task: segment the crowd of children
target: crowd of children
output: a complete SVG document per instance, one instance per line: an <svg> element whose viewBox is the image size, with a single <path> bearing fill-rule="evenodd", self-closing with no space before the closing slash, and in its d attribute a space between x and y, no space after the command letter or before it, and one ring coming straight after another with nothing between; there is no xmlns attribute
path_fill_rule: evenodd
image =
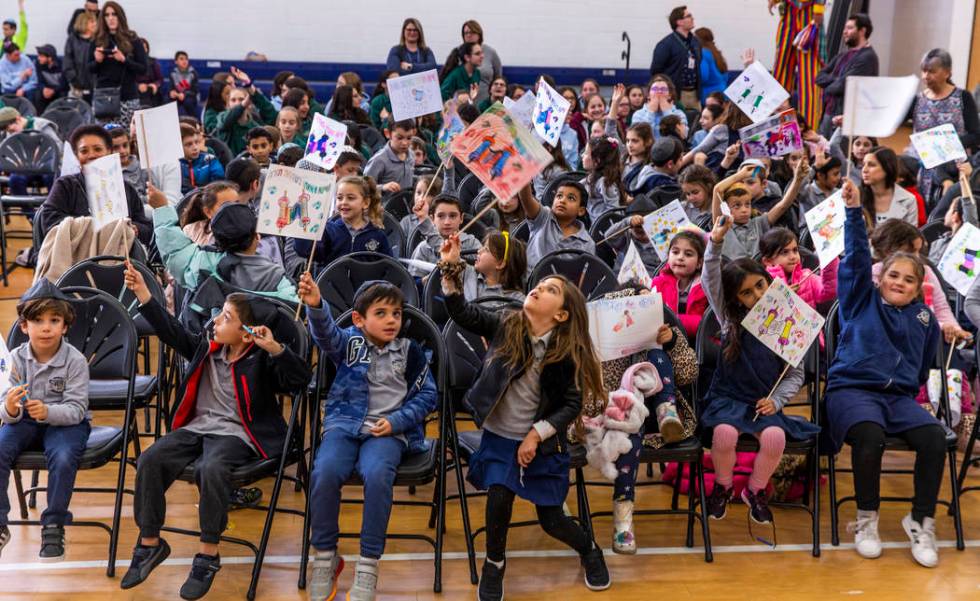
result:
<svg viewBox="0 0 980 601"><path fill-rule="evenodd" d="M915 170L872 137L823 137L805 127L803 149L772 159L745 158L737 135L746 118L723 94L709 94L701 111L680 105L675 81L656 73L646 87L617 84L607 102L595 80L557 89L572 104L556 145L546 147L555 162L511 198L499 198L478 236L464 230L479 202L460 193L467 166L457 158L441 163L434 146L442 121L433 115L395 122L385 82L435 60L415 19L408 20L371 99L357 73L342 73L334 97L324 107L301 76L283 71L269 95L237 67L214 76L202 108L198 109L199 77L185 52L177 52L167 94L178 105L183 156L176 166L143 170L129 126L79 126L67 139L81 166L113 152L120 154L133 239L157 256L171 293L166 304L153 297L140 271L127 263L124 284L137 296L139 313L165 344L187 363L168 431L138 456L133 509L139 533L122 589L141 585L171 552L160 532L166 521L166 491L190 464L199 490L200 547L179 595L192 600L206 595L221 567L219 539L227 527L231 469L282 453L287 429L276 397L306 388L311 366L281 339L276 301L303 306L317 355L337 368L323 406L323 435L310 469L312 569L309 594L316 601L334 599L344 562L337 549L343 484L356 472L365 486L360 554L348 600L375 600L398 467L405 455L426 449L425 422L440 394L424 349L402 333L405 294L393 282L357 282L349 327L340 327L316 280L329 264L354 252L403 258L420 291L436 284L450 321L485 338L487 357L462 402L482 432L481 444L468 463L468 481L486 492L486 554L478 589L480 601L503 599L507 535L516 496L534 504L542 529L578 553L587 588L600 591L612 585L599 542L562 509L569 486L570 448L616 394L637 400L647 414L615 462L613 552L636 553L633 514L640 448L670 445L697 435L710 452L714 475L704 512L722 520L736 494L756 524L773 524L768 488L788 441L812 440L822 429L834 450L851 445L857 503L855 546L862 558L879 557L879 485L884 437L901 436L916 453L912 510L902 522L918 564L938 565L934 515L947 450L942 424L917 403L940 341L970 340L979 318L980 286L968 295L963 315L950 303L936 265L952 234L977 214L972 198L956 199L943 209L948 232L929 246L920 229L938 199L915 191ZM48 461L48 506L42 515L41 560L62 559L75 474L89 431L86 359L65 339L74 319L71 299L43 278L20 299L17 323L29 340L12 350L11 383L0 406L0 485L6 486L18 454L31 447L43 447ZM529 282L530 271L553 251L605 256L617 271L632 244L652 278L624 283L610 298L658 293L679 324L657 331L658 348L602 364L593 345L582 284L554 274ZM785 363L739 324L777 278L824 315L838 302L839 338L817 342L837 349L826 372L826 421L817 425L783 412L804 384L804 369ZM260 235L256 216L267 169L274 163L322 172L302 157L316 112L348 123L348 138L334 166L336 204L319 240ZM491 103L536 92L485 69L481 30L449 55L441 76L443 101L469 125ZM836 193L847 204L843 256L819 269L804 214ZM42 240L66 219L90 215L83 174L60 176L35 217ZM721 329L720 357L701 398L685 399L681 390L700 377L692 343L709 308ZM672 236L662 259L644 226L644 216L676 199L693 225ZM742 436L757 438L759 448L745 489L734 488L737 443ZM184 319L203 305L210 308L211 332ZM0 500L0 550L9 542L6 496ZM510 297L514 311L477 303L484 297ZM224 292L206 305L210 282Z"/></svg>

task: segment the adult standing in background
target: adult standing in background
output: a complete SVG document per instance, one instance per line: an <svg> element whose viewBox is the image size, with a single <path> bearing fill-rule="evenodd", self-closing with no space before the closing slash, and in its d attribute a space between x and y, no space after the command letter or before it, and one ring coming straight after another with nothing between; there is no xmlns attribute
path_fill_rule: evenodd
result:
<svg viewBox="0 0 980 601"><path fill-rule="evenodd" d="M870 45L869 39L873 30L873 25L868 15L857 13L847 19L842 36L846 49L835 56L828 63L817 75L815 81L816 85L823 89L823 116L820 123L819 133L829 140L834 130L833 118L843 114L846 77L851 76L879 76L879 64L876 52Z"/></svg>
<svg viewBox="0 0 980 601"><path fill-rule="evenodd" d="M3 43L14 42L18 47L22 49L26 48L28 29L24 7L24 0L18 0L18 16L19 22L9 18L5 20L2 25L3 37L4 35Z"/></svg>
<svg viewBox="0 0 980 601"><path fill-rule="evenodd" d="M484 58L479 68L480 74L480 88L478 96L473 102L481 101L489 97L489 88L494 79L502 76L502 66L500 58L495 49L484 43L484 36L482 26L476 20L467 20L462 27L462 38L464 43L476 43L482 47Z"/></svg>
<svg viewBox="0 0 980 601"><path fill-rule="evenodd" d="M67 31L69 37L75 29L76 22L80 14L87 13L97 19L99 15L99 6L97 0L86 0L83 7L75 9L68 24Z"/></svg>
<svg viewBox="0 0 980 601"><path fill-rule="evenodd" d="M94 88L119 88L119 114L100 118L101 123L117 123L128 128L134 112L140 108L139 94L136 79L147 71L147 58L143 45L137 35L129 29L125 13L119 3L111 0L106 2L100 15L98 27L89 57L89 69L94 77Z"/></svg>
<svg viewBox="0 0 980 601"><path fill-rule="evenodd" d="M672 32L662 39L655 47L650 70L652 76L660 74L666 74L679 90L679 98L685 109L700 109L700 98L701 82L699 69L702 49L697 37L692 33L694 29L694 17L686 6L678 6L670 12L668 19Z"/></svg>
<svg viewBox="0 0 980 601"><path fill-rule="evenodd" d="M63 59L63 73L70 87L70 95L91 102L93 82L93 76L88 67L88 62L91 51L91 47L98 27L98 20L96 16L84 10L80 10L75 20L73 30L66 41Z"/></svg>
<svg viewBox="0 0 980 601"><path fill-rule="evenodd" d="M728 82L727 74L728 68L727 62L715 43L713 33L709 28L702 27L695 30L695 34L702 47L701 59L699 65L700 76L701 80L700 99L703 105L709 94L713 92L722 92L727 88Z"/></svg>
<svg viewBox="0 0 980 601"><path fill-rule="evenodd" d="M400 75L404 75L431 70L437 68L435 56L431 49L426 46L423 28L419 20L415 18L407 18L403 23L399 44L390 49L386 63L386 69L398 70Z"/></svg>
<svg viewBox="0 0 980 601"><path fill-rule="evenodd" d="M825 0L769 0L768 4L770 15L778 4L781 17L777 30L777 45L773 76L791 96L795 95L797 112L805 121L811 129L818 129L822 111L822 103L815 79L822 66L820 54L820 39Z"/></svg>
<svg viewBox="0 0 980 601"><path fill-rule="evenodd" d="M920 65L924 89L915 97L910 112L914 134L945 124L953 124L968 157L980 146L980 119L976 103L971 93L955 85L951 80L952 60L950 53L944 49L934 48L925 54ZM924 199L931 203L934 190L938 190L943 180L955 182L959 174L950 163L930 169L920 169L918 188Z"/></svg>

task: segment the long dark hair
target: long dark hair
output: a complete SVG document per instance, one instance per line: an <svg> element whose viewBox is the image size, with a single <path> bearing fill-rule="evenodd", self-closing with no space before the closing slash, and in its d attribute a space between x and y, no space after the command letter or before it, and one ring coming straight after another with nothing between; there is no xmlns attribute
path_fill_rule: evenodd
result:
<svg viewBox="0 0 980 601"><path fill-rule="evenodd" d="M782 249L794 242L798 242L797 235L786 227L778 227L770 230L760 239L759 244L760 255L764 259L772 259L777 256Z"/></svg>
<svg viewBox="0 0 980 601"><path fill-rule="evenodd" d="M626 200L626 192L622 182L622 173L623 167L619 157L618 143L604 137L595 137L589 142L593 169L587 178L590 197L595 197L597 193L596 186L600 177L603 178L607 189L611 186L615 186L619 193L620 204L625 206Z"/></svg>
<svg viewBox="0 0 980 601"><path fill-rule="evenodd" d="M440 74L440 81L444 81L456 67L463 65L465 61L464 57L471 55L474 47L481 45L478 43L473 43L465 42L458 47L453 49L448 55L443 68Z"/></svg>
<svg viewBox="0 0 980 601"><path fill-rule="evenodd" d="M703 27L695 29L694 33L698 38L703 48L711 52L719 71L724 74L728 71L728 67L727 62L721 52L716 46L713 33L709 28Z"/></svg>
<svg viewBox="0 0 980 601"><path fill-rule="evenodd" d="M205 104L205 110L210 109L220 112L226 110L226 106L223 95L223 90L227 87L228 83L218 81L211 84Z"/></svg>
<svg viewBox="0 0 980 601"><path fill-rule="evenodd" d="M133 45L136 40L136 34L129 29L125 12L119 3L112 0L108 0L103 6L98 16L98 27L94 39L94 46L104 48L110 46L110 36L111 34L105 21L105 10L111 8L113 9L117 16L118 26L114 37L115 44L124 55L130 55L133 51Z"/></svg>
<svg viewBox="0 0 980 601"><path fill-rule="evenodd" d="M753 259L747 257L743 257L730 262L722 268L722 286L724 297L723 318L727 324L723 333L725 344L723 356L726 361L733 362L737 359L740 352L740 334L741 322L749 311L740 300L738 294L745 278L750 275L758 275L771 284L773 278L762 265Z"/></svg>
<svg viewBox="0 0 980 601"><path fill-rule="evenodd" d="M507 233L496 231L490 231L484 238L484 244L496 260L505 262L500 274L500 285L505 290L515 290L523 293L525 289L525 283L524 279L527 268L526 250L524 243L520 240L511 236Z"/></svg>
<svg viewBox="0 0 980 601"><path fill-rule="evenodd" d="M898 161L896 153L889 148L881 146L876 146L865 156L873 155L883 169L885 176L884 184L887 188L894 189L898 178ZM876 223L876 214L873 190L870 185L862 183L861 188L861 202L864 209L870 217L872 226Z"/></svg>
<svg viewBox="0 0 980 601"><path fill-rule="evenodd" d="M334 93L331 109L331 118L340 121L351 120L361 123L366 123L367 116L362 109L354 105L353 96L354 87L347 85L343 85L337 87Z"/></svg>

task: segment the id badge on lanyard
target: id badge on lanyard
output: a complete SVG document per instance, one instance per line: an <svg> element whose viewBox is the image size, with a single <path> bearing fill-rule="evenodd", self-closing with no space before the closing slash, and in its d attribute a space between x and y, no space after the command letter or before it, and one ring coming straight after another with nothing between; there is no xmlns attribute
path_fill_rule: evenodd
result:
<svg viewBox="0 0 980 601"><path fill-rule="evenodd" d="M696 66L695 62L695 58L693 54L689 54L688 62L686 67L690 70L694 70Z"/></svg>

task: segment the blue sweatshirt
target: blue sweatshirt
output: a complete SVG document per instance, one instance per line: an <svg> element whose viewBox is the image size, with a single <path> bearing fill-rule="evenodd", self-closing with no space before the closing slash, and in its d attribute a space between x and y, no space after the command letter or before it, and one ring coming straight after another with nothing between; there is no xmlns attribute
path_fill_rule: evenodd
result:
<svg viewBox="0 0 980 601"><path fill-rule="evenodd" d="M862 210L858 207L848 207L846 211L845 234L845 253L838 272L839 317L841 328L836 355L828 373L827 391L843 388L859 388L914 397L927 379L936 354L940 330L936 317L924 303L917 300L902 308L887 304L871 281L872 263Z"/></svg>
<svg viewBox="0 0 980 601"><path fill-rule="evenodd" d="M201 152L193 162L189 161L185 158L180 159L181 177L181 192L185 194L195 188L203 187L210 183L224 178L224 168L213 154Z"/></svg>

